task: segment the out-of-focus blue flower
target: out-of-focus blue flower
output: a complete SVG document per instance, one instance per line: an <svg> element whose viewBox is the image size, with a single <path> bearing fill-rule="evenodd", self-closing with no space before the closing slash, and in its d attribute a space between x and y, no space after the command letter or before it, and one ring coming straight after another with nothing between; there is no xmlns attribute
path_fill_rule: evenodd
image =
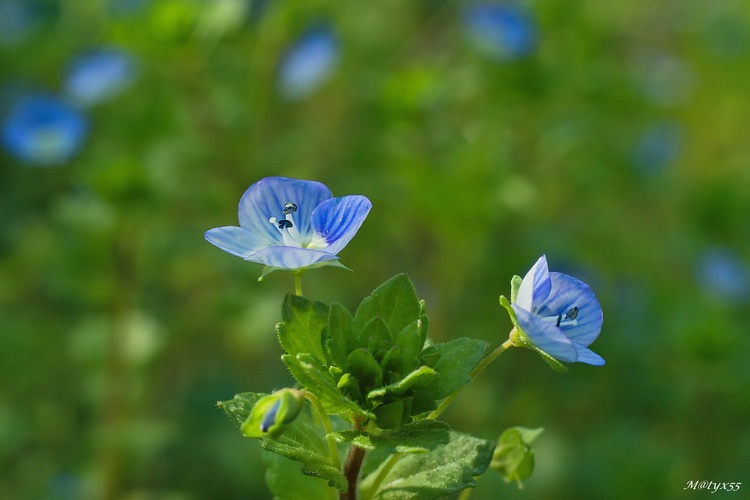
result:
<svg viewBox="0 0 750 500"><path fill-rule="evenodd" d="M211 243L232 254L265 266L263 275L276 270L287 270L296 271L328 265L340 266L337 255L356 234L371 208L371 202L365 196L355 195L334 198L328 188L319 182L279 177L267 177L250 186L241 198L238 211L240 227L229 226L211 229L205 233L205 238Z"/></svg>
<svg viewBox="0 0 750 500"><path fill-rule="evenodd" d="M30 34L34 27L38 17L36 10L36 6L28 0L0 0L0 45L12 45L20 42Z"/></svg>
<svg viewBox="0 0 750 500"><path fill-rule="evenodd" d="M91 105L105 101L130 86L135 79L137 73L135 61L131 55L119 49L113 48L103 48L81 55L74 59L70 65L65 81L65 91L74 100L84 105Z"/></svg>
<svg viewBox="0 0 750 500"><path fill-rule="evenodd" d="M641 136L636 145L634 153L634 160L636 164L642 171L653 172L661 171L676 159L681 149L683 140L682 131L678 124L667 122L655 124L648 128Z"/></svg>
<svg viewBox="0 0 750 500"><path fill-rule="evenodd" d="M281 95L288 100L300 100L316 90L326 82L333 73L338 63L340 54L340 48L338 40L331 28L327 26L319 26L308 31L287 50L281 61L278 76L278 82Z"/></svg>
<svg viewBox="0 0 750 500"><path fill-rule="evenodd" d="M468 7L464 12L464 28L469 39L479 50L492 57L502 60L518 59L528 55L534 50L537 36L534 22L528 12L515 5L508 5L485 3Z"/></svg>
<svg viewBox="0 0 750 500"><path fill-rule="evenodd" d="M580 362L598 366L604 365L605 361L602 357L587 348L600 334L603 318L601 306L588 285L563 273L549 272L546 257L542 256L524 277L511 306L517 321L517 327L534 347L558 360L566 362Z"/></svg>
<svg viewBox="0 0 750 500"><path fill-rule="evenodd" d="M9 152L23 162L38 166L51 166L61 164L72 158L82 146L87 135L89 126L88 120L77 108L54 96L43 94L30 94L18 99L10 108L2 124L2 143Z"/></svg>
<svg viewBox="0 0 750 500"><path fill-rule="evenodd" d="M700 282L708 292L723 300L734 303L741 303L750 298L750 265L738 254L734 250L727 248L713 248L703 253L699 258L697 264L697 276Z"/></svg>

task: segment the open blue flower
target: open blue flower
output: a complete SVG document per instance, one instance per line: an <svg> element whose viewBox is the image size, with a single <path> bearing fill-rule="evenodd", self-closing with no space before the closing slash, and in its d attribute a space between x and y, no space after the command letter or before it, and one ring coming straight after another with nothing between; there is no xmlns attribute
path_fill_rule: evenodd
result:
<svg viewBox="0 0 750 500"><path fill-rule="evenodd" d="M238 211L240 227L230 226L211 229L205 233L205 238L211 243L232 254L266 266L263 275L275 270L287 270L298 271L328 265L340 266L337 254L344 248L357 232L371 208L371 202L365 196L355 195L334 198L328 188L319 182L279 177L267 177L250 186L241 198Z"/></svg>
<svg viewBox="0 0 750 500"><path fill-rule="evenodd" d="M18 98L11 107L2 124L1 136L2 142L6 149L17 158L28 164L38 166L53 166L67 162L80 150L88 134L89 124L88 119L75 107L55 96L33 93Z"/></svg>
<svg viewBox="0 0 750 500"><path fill-rule="evenodd" d="M511 4L480 3L466 8L464 12L464 29L471 43L476 46L478 50L489 56L499 60L510 60L522 58L530 54L535 48L537 35L535 24L529 13L518 6Z"/></svg>
<svg viewBox="0 0 750 500"><path fill-rule="evenodd" d="M278 77L280 93L286 100L297 101L302 99L322 86L332 75L338 63L340 49L338 40L333 30L327 25L321 25L309 30L287 50L280 64Z"/></svg>
<svg viewBox="0 0 750 500"><path fill-rule="evenodd" d="M137 71L134 58L128 53L120 49L112 48L102 48L81 55L74 59L69 68L65 81L66 92L76 101L84 105L93 105L107 100L130 86L135 79Z"/></svg>
<svg viewBox="0 0 750 500"><path fill-rule="evenodd" d="M600 334L603 321L603 313L598 301L588 285L563 273L549 272L546 258L542 255L521 281L511 305L516 318L516 326L534 347L557 360L568 362L578 362L601 366L606 362L602 357L587 348Z"/></svg>

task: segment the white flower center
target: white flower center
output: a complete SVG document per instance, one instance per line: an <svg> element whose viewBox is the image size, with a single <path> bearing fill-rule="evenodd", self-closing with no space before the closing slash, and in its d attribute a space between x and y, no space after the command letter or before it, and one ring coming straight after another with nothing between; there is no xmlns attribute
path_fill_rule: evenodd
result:
<svg viewBox="0 0 750 500"><path fill-rule="evenodd" d="M541 319L549 323L554 323L556 327L576 326L578 323L577 319L579 311L578 307L574 307L569 310L564 315L561 313L557 315L541 317Z"/></svg>
<svg viewBox="0 0 750 500"><path fill-rule="evenodd" d="M310 238L303 238L299 232L293 217L293 213L297 211L298 207L294 202L288 202L283 205L282 212L284 219L279 220L274 217L269 218L269 222L274 225L281 234L285 245L302 248L319 249L323 249L329 245L322 236L316 233Z"/></svg>

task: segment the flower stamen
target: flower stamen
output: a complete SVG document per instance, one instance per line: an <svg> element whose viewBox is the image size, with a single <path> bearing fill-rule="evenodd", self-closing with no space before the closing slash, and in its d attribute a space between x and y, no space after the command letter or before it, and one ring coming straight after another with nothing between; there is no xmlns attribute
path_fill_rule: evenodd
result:
<svg viewBox="0 0 750 500"><path fill-rule="evenodd" d="M549 316L540 318L547 322L552 323L554 322L556 327L576 326L578 322L577 319L579 311L578 307L573 307L567 311L564 316L562 313L555 316Z"/></svg>

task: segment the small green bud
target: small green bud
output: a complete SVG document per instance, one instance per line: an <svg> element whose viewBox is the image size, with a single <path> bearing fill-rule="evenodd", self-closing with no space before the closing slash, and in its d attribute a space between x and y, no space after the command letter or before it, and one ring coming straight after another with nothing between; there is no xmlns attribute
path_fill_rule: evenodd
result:
<svg viewBox="0 0 750 500"><path fill-rule="evenodd" d="M498 445L495 449L490 467L499 472L506 482L514 481L518 483L519 489L523 487L522 480L530 477L534 469L534 450L530 445L542 432L544 428L530 429L522 427L513 427L504 431L499 439Z"/></svg>
<svg viewBox="0 0 750 500"><path fill-rule="evenodd" d="M241 428L241 432L247 437L253 437L260 438L268 436L277 437L282 433L288 425L292 423L304 407L305 397L300 390L288 389L282 389L260 399L254 406Z"/></svg>

